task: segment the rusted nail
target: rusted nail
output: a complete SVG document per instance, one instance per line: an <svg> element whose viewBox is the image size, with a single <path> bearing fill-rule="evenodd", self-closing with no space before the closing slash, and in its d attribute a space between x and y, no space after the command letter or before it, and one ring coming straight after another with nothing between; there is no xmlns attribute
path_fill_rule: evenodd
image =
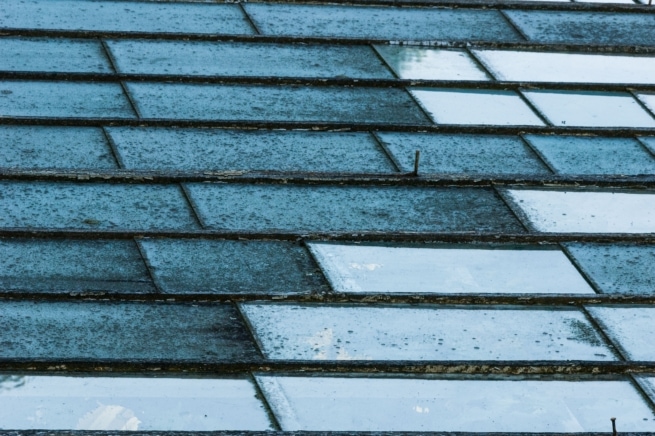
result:
<svg viewBox="0 0 655 436"><path fill-rule="evenodd" d="M613 436L615 436L617 435L616 424L616 419L617 418L613 417L611 419L612 422Z"/></svg>
<svg viewBox="0 0 655 436"><path fill-rule="evenodd" d="M419 165L420 155L420 151L416 149L415 154L414 169L413 174L414 176L418 176Z"/></svg>

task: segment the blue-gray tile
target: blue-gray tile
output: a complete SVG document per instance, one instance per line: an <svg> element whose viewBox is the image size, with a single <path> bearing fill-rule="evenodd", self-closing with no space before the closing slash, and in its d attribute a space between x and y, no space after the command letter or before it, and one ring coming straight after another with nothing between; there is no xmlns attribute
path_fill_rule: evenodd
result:
<svg viewBox="0 0 655 436"><path fill-rule="evenodd" d="M43 81L0 81L0 116L9 117L61 117L84 118L135 118L135 115L119 84L115 83L59 82Z"/></svg>
<svg viewBox="0 0 655 436"><path fill-rule="evenodd" d="M654 155L655 155L655 137L638 137L639 141L644 145L645 145L648 150Z"/></svg>
<svg viewBox="0 0 655 436"><path fill-rule="evenodd" d="M108 59L100 43L94 40L51 39L37 38L1 38L0 43L0 71L33 71L56 72L84 72L109 73L113 71Z"/></svg>
<svg viewBox="0 0 655 436"><path fill-rule="evenodd" d="M155 290L144 263L134 242L130 240L57 240L35 239L0 239L0 250L3 254L0 258L0 287L4 291L14 291L68 293L102 292L147 293Z"/></svg>
<svg viewBox="0 0 655 436"><path fill-rule="evenodd" d="M119 72L135 74L171 74L209 76L293 77L381 78L392 78L393 76L369 46L274 44L183 41L117 40L108 42Z"/></svg>
<svg viewBox="0 0 655 436"><path fill-rule="evenodd" d="M515 32L498 11L482 10L464 10L441 8L410 8L355 6L246 3L245 8L263 34L320 37L339 37L390 40L486 40L518 41L522 38Z"/></svg>
<svg viewBox="0 0 655 436"><path fill-rule="evenodd" d="M208 184L188 184L190 194L206 225L216 229L235 231L330 232L399 232L492 231L521 232L521 228L506 206L493 191L482 188L450 188L347 186Z"/></svg>
<svg viewBox="0 0 655 436"><path fill-rule="evenodd" d="M623 13L581 12L547 11L529 10L531 11L507 10L507 14L511 19L531 41L539 42L597 44L620 45L655 45L655 16L651 14Z"/></svg>
<svg viewBox="0 0 655 436"><path fill-rule="evenodd" d="M161 170L245 170L335 172L394 172L394 167L380 147L368 133L248 130L143 128L118 128L107 128L125 168Z"/></svg>
<svg viewBox="0 0 655 436"><path fill-rule="evenodd" d="M65 360L138 361L201 362L206 363L232 360L257 359L257 354L248 333L235 307L226 304L204 305L141 303L87 302L1 301L0 306L0 343L2 347L1 359L26 360L30 359Z"/></svg>
<svg viewBox="0 0 655 436"><path fill-rule="evenodd" d="M117 167L116 161L101 129L82 127L19 126L0 126L0 167L17 168L65 168L88 169L108 169Z"/></svg>
<svg viewBox="0 0 655 436"><path fill-rule="evenodd" d="M653 267L655 263L655 245L603 244L593 244L569 243L566 247L585 274L602 293L611 294L655 295L655 271Z"/></svg>
<svg viewBox="0 0 655 436"><path fill-rule="evenodd" d="M140 185L59 183L43 182L17 182L5 181L0 183L0 228L52 228L91 229L187 229L196 227L194 219L180 187L176 185Z"/></svg>
<svg viewBox="0 0 655 436"><path fill-rule="evenodd" d="M453 134L437 134L382 132L379 137L400 165L403 171L413 171L416 150L420 150L419 172L424 173L477 174L550 174L549 170L521 139L515 136L504 136Z"/></svg>
<svg viewBox="0 0 655 436"><path fill-rule="evenodd" d="M237 5L231 4L215 4L136 1L101 1L51 0L10 0L3 2L2 18L0 28L15 29L81 30L92 31L206 34L253 34L253 30Z"/></svg>
<svg viewBox="0 0 655 436"><path fill-rule="evenodd" d="M127 86L144 118L157 118L207 120L259 120L274 121L398 123L405 124L431 124L407 93L403 89L331 87L277 86L227 85L137 83L131 83Z"/></svg>
<svg viewBox="0 0 655 436"><path fill-rule="evenodd" d="M629 138L609 138L587 137L526 135L525 137L541 154L556 172L564 174L603 174L622 175L655 174L655 158L636 140Z"/></svg>
<svg viewBox="0 0 655 436"><path fill-rule="evenodd" d="M176 294L263 294L267 295L304 294L314 291L325 291L329 289L321 272L311 259L308 251L301 245L290 242L260 241L194 240L144 239L139 241L154 277L163 293Z"/></svg>

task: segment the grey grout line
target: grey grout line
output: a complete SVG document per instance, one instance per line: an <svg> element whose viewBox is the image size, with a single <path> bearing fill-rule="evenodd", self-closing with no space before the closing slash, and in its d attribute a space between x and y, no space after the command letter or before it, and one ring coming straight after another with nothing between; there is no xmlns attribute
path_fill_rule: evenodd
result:
<svg viewBox="0 0 655 436"><path fill-rule="evenodd" d="M401 164L397 160L394 154L390 151L386 145L381 139L377 133L377 132L372 131L368 133L371 136L378 146L386 156L391 163L393 167L395 167L396 171L401 174L406 173L402 168Z"/></svg>
<svg viewBox="0 0 655 436"><path fill-rule="evenodd" d="M101 129L110 149L119 169L126 169L125 165L113 139L107 130L106 126L102 126Z"/></svg>
<svg viewBox="0 0 655 436"><path fill-rule="evenodd" d="M197 206L193 200L187 188L184 183L180 183L179 186L183 195L186 200L189 207L200 229L206 229L207 226L197 208Z"/></svg>
<svg viewBox="0 0 655 436"><path fill-rule="evenodd" d="M524 39L525 42L530 42L531 40L530 39L524 32L511 18L503 9L498 9L499 14L501 15L510 26L520 37Z"/></svg>
<svg viewBox="0 0 655 436"><path fill-rule="evenodd" d="M545 166L552 174L556 175L558 172L551 164L541 152L538 148L533 145L529 140L525 138L525 135L520 134L516 136L518 136L521 140L537 157Z"/></svg>
<svg viewBox="0 0 655 436"><path fill-rule="evenodd" d="M157 295L160 296L165 295L156 276L154 275L152 266L148 258L144 249L140 243L140 238L132 238L133 242L137 249L154 287L155 287Z"/></svg>
<svg viewBox="0 0 655 436"><path fill-rule="evenodd" d="M247 11L244 5L240 0L237 4L245 18L254 31L255 31L256 35L261 35L264 33L262 33L257 25L254 20Z"/></svg>

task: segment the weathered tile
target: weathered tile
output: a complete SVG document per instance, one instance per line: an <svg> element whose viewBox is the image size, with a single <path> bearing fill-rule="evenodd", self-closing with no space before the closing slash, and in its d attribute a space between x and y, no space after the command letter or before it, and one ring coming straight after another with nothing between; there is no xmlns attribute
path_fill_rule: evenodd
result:
<svg viewBox="0 0 655 436"><path fill-rule="evenodd" d="M367 133L255 130L131 128L107 128L125 167L137 169L197 170L252 170L275 171L361 172L389 173L395 171L393 165L373 138Z"/></svg>
<svg viewBox="0 0 655 436"><path fill-rule="evenodd" d="M283 430L355 431L514 432L606 432L611 422L598 416L615 417L625 431L653 431L655 427L655 415L640 393L626 380L588 381L562 380L463 380L424 378L374 378L318 375L298 377L289 376L259 375L257 380L265 394Z"/></svg>
<svg viewBox="0 0 655 436"><path fill-rule="evenodd" d="M217 293L240 294L296 294L328 290L327 286L320 270L314 265L309 254L305 248L295 243L287 242L260 241L190 240L144 239L140 242L153 274L163 292L179 294L191 293L210 294Z"/></svg>
<svg viewBox="0 0 655 436"><path fill-rule="evenodd" d="M213 184L188 184L188 189L206 225L212 228L237 231L327 232L374 231L397 232L494 231L522 232L521 228L504 204L491 190L471 188L443 188L316 185L267 185Z"/></svg>
<svg viewBox="0 0 655 436"><path fill-rule="evenodd" d="M489 80L487 75L464 50L451 50L404 46L388 45L376 45L376 49L399 77L403 79L446 80Z"/></svg>
<svg viewBox="0 0 655 436"><path fill-rule="evenodd" d="M642 93L644 92L636 94L638 99L639 98L650 111L651 115L655 113L655 94L653 93Z"/></svg>
<svg viewBox="0 0 655 436"><path fill-rule="evenodd" d="M45 81L0 81L0 116L7 117L48 117L97 118L135 118L135 115L120 85L116 83L62 82Z"/></svg>
<svg viewBox="0 0 655 436"><path fill-rule="evenodd" d="M6 181L0 183L0 228L55 228L100 229L187 229L196 227L192 213L178 185L139 185L62 183L48 182L16 182Z"/></svg>
<svg viewBox="0 0 655 436"><path fill-rule="evenodd" d="M3 429L24 430L132 430L149 431L272 430L268 416L252 382L242 378L173 378L169 377L149 378L120 375L111 377L0 375L0 386L4 387L0 402L0 417Z"/></svg>
<svg viewBox="0 0 655 436"><path fill-rule="evenodd" d="M634 99L629 93L616 92L531 90L533 91L521 91L547 119L555 126L620 127L655 127L655 119L646 112Z"/></svg>
<svg viewBox="0 0 655 436"><path fill-rule="evenodd" d="M642 13L594 12L570 11L507 10L506 13L511 19L531 41L538 42L570 43L624 45L655 45L655 20L651 14Z"/></svg>
<svg viewBox="0 0 655 436"><path fill-rule="evenodd" d="M616 360L612 352L582 313L578 310L489 308L474 307L462 308L449 308L430 306L417 307L405 306L398 307L312 304L243 304L242 309L251 324L266 357L270 359L299 360L498 360L579 360L602 361Z"/></svg>
<svg viewBox="0 0 655 436"><path fill-rule="evenodd" d="M506 91L467 89L412 88L411 92L429 113L436 124L507 125L535 125L540 126L545 125L542 121L522 99L513 91Z"/></svg>
<svg viewBox="0 0 655 436"><path fill-rule="evenodd" d="M652 344L655 333L655 307L615 307L605 307L596 306L586 308L603 328L613 342L621 351L627 359L638 361L655 361L655 349Z"/></svg>
<svg viewBox="0 0 655 436"><path fill-rule="evenodd" d="M281 4L249 3L244 5L246 10L263 34L278 35L361 38L389 40L496 40L519 41L520 37L510 26L497 11L436 8L410 8L353 6Z"/></svg>
<svg viewBox="0 0 655 436"><path fill-rule="evenodd" d="M498 80L526 82L548 82L607 83L633 83L650 84L655 83L651 73L655 68L655 56L646 56L582 53L493 50L475 50L474 52Z"/></svg>
<svg viewBox="0 0 655 436"><path fill-rule="evenodd" d="M42 359L58 361L69 359L91 361L96 360L122 362L132 361L213 362L249 359L257 359L257 352L235 307L227 304L204 305L149 303L118 303L106 301L93 302L25 301L1 301L0 306L0 342L3 346L0 358L23 360Z"/></svg>
<svg viewBox="0 0 655 436"><path fill-rule="evenodd" d="M497 136L487 135L380 132L378 136L399 164L402 170L408 172L413 170L416 150L420 151L419 169L420 173L472 174L550 174L551 172L520 138L515 136Z"/></svg>
<svg viewBox="0 0 655 436"><path fill-rule="evenodd" d="M615 294L650 295L655 294L655 271L653 267L655 263L655 246L649 245L607 244L592 244L570 243L565 246L582 270L602 293Z"/></svg>
<svg viewBox="0 0 655 436"><path fill-rule="evenodd" d="M379 88L326 87L246 85L171 84L150 83L130 83L128 87L144 118L166 118L208 120L245 120L368 123L430 124L429 122L408 94L403 89Z"/></svg>
<svg viewBox="0 0 655 436"><path fill-rule="evenodd" d="M639 382L641 387L644 389L645 393L649 396L651 401L655 401L655 377L640 376L636 376L635 379Z"/></svg>
<svg viewBox="0 0 655 436"><path fill-rule="evenodd" d="M535 230L543 232L606 233L648 233L655 232L655 195L647 191L620 192L598 191L508 189L507 195L517 209Z"/></svg>
<svg viewBox="0 0 655 436"><path fill-rule="evenodd" d="M3 17L0 28L14 29L18 28L29 29L74 30L124 32L215 34L254 34L253 30L237 5L233 4L183 3L166 2L132 1L128 4L122 1L86 1L81 3L75 0L26 0L6 2L3 6Z"/></svg>
<svg viewBox="0 0 655 436"><path fill-rule="evenodd" d="M655 136L647 137L645 137L641 136L643 137L638 137L638 140L644 145L645 145L648 150L655 156Z"/></svg>
<svg viewBox="0 0 655 436"><path fill-rule="evenodd" d="M335 291L346 293L506 293L594 294L593 290L561 251L556 249L541 249L527 246L434 245L347 245L328 243L311 243L309 247L326 275Z"/></svg>
<svg viewBox="0 0 655 436"><path fill-rule="evenodd" d="M108 169L118 167L102 130L96 128L76 127L30 126L0 126L0 167L17 168L64 168L87 169Z"/></svg>
<svg viewBox="0 0 655 436"><path fill-rule="evenodd" d="M0 259L0 288L5 291L54 292L58 293L111 292L145 293L154 291L148 272L135 244L133 241L85 240L10 239L0 239L0 250L4 254Z"/></svg>
<svg viewBox="0 0 655 436"><path fill-rule="evenodd" d="M59 72L84 72L111 73L113 70L105 53L99 41L91 40L82 40L46 38L1 38L0 43L0 71L36 71Z"/></svg>
<svg viewBox="0 0 655 436"><path fill-rule="evenodd" d="M655 174L655 157L651 154L638 142L631 138L609 138L582 136L554 136L526 135L525 137L557 173L568 174L601 174L622 175Z"/></svg>
<svg viewBox="0 0 655 436"><path fill-rule="evenodd" d="M108 43L116 61L117 67L121 72L135 74L170 74L212 76L288 77L389 78L393 76L371 48L367 46L278 44L149 40L115 40Z"/></svg>

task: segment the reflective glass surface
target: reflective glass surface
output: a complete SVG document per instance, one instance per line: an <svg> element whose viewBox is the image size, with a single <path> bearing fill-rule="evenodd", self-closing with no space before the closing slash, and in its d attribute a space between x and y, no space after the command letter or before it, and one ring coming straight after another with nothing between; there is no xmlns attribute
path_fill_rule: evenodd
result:
<svg viewBox="0 0 655 436"><path fill-rule="evenodd" d="M379 45L374 46L400 79L451 80L490 80L487 76L464 50L449 50L413 47L385 45Z"/></svg>
<svg viewBox="0 0 655 436"><path fill-rule="evenodd" d="M655 335L655 307L647 307L588 307L587 309L605 330L613 342L627 359L639 361L655 361L655 347L653 347L653 339Z"/></svg>

